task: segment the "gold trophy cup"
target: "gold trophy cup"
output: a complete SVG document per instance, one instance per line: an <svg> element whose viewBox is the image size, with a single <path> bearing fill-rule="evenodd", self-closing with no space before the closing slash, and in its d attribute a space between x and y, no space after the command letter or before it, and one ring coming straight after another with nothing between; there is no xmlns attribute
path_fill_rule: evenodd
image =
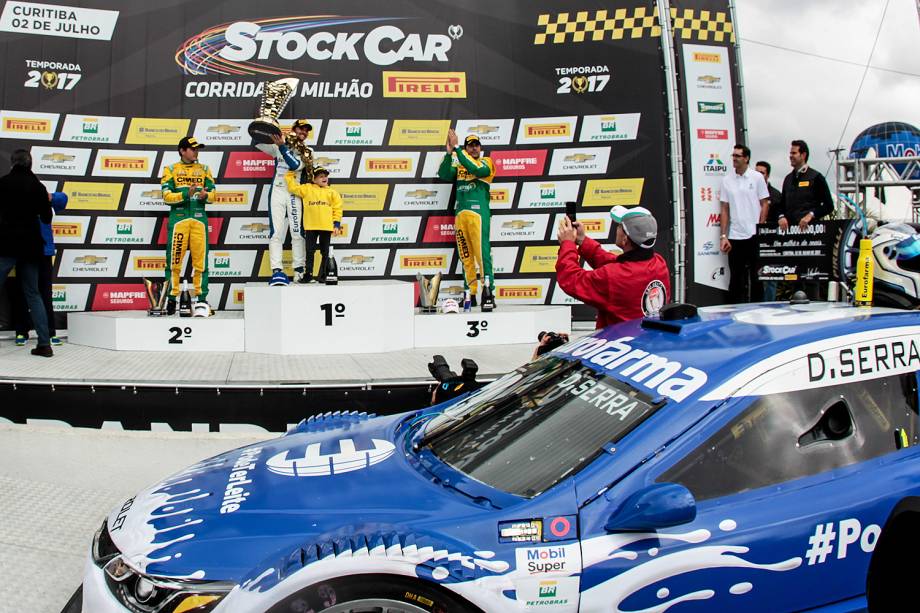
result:
<svg viewBox="0 0 920 613"><path fill-rule="evenodd" d="M259 116L249 124L248 131L253 140L259 143L269 144L273 142L273 136L282 136L282 131L277 119L295 92L300 80L296 78L285 78L265 83L259 108Z"/></svg>
<svg viewBox="0 0 920 613"><path fill-rule="evenodd" d="M162 316L166 314L165 304L169 293L169 284L168 280L152 280L145 278L143 280L149 304L148 316Z"/></svg>

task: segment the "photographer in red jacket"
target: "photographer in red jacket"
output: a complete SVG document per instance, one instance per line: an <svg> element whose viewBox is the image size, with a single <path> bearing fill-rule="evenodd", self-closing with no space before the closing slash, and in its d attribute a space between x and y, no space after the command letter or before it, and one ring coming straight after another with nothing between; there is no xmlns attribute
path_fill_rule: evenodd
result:
<svg viewBox="0 0 920 613"><path fill-rule="evenodd" d="M604 250L600 244L586 235L582 224L563 215L556 234L560 244L556 265L557 283L567 294L598 309L596 328L600 329L614 323L656 314L670 300L670 274L665 260L652 250L657 238L657 221L646 208L615 206L610 213L616 226L616 245L624 252L617 256ZM584 270L578 261L582 256L593 270Z"/></svg>

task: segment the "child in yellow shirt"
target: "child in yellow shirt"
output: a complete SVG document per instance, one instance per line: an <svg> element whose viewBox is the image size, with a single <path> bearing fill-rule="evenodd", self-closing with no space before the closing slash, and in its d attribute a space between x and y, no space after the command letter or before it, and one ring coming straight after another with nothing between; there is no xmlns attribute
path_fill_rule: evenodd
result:
<svg viewBox="0 0 920 613"><path fill-rule="evenodd" d="M313 182L309 184L299 184L297 174L291 170L285 176L289 192L303 199L303 210L302 229L306 243L306 252L305 273L301 283L317 282L313 278L313 260L317 244L318 243L322 258L319 273L319 282L325 282L326 271L331 235L341 232L342 209L342 201L338 192L328 186L329 178L329 170L316 166L313 171Z"/></svg>

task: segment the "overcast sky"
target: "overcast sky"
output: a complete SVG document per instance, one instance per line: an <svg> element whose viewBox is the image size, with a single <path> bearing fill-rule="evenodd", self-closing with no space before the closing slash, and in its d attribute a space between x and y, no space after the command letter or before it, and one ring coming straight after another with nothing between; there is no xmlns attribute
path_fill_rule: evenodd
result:
<svg viewBox="0 0 920 613"><path fill-rule="evenodd" d="M736 6L747 113L748 139L753 161L765 159L773 165L771 183L778 187L789 170L788 147L792 138L801 138L808 143L811 153L811 165L824 174L829 167L828 151L840 141L847 154L856 135L869 126L886 121L904 121L920 128L920 77L869 68L848 126L844 128L880 24L881 32L869 66L920 75L920 28L916 0L888 0L884 21L885 0L736 0ZM848 64L767 46L762 43L859 64ZM827 177L833 188L833 171L832 167Z"/></svg>

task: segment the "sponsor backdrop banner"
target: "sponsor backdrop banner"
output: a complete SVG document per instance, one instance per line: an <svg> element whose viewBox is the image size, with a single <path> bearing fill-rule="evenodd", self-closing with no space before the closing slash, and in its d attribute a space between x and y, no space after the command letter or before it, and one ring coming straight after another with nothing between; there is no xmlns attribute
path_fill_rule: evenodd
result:
<svg viewBox="0 0 920 613"><path fill-rule="evenodd" d="M451 250L453 186L436 179L448 128L478 135L495 164L493 240L500 303L572 303L554 284L555 226L567 200L576 200L594 238L613 243L607 209L616 204L645 206L655 212L662 230L659 250L673 264L666 110L657 12L654 2L468 1L461 6L443 1L317 2L229 0L216 4L174 0L168 7L138 0L86 0L77 6L61 2L4 2L0 14L0 43L6 66L0 98L0 171L7 172L9 153L18 148L31 149L39 177L69 193L72 205L57 221L56 304L60 310L141 308L138 278L162 274L162 222L168 210L160 197L158 180L163 166L177 160L175 144L189 133L208 145L200 158L210 166L218 187L218 201L210 207L210 274L230 290L212 293L212 305L222 309L240 309L242 283L268 280L266 200L273 162L252 147L245 128L256 112L264 82L293 75L301 80L281 120L285 128L299 116L310 119L315 161L331 170L331 183L343 196L347 233L335 243L343 279L391 277L412 280L417 272L446 274L445 288L462 288L457 258ZM721 58L728 40L714 41L705 26L680 29L682 40ZM717 121L698 125L714 144L735 127ZM731 94L700 98L700 104L732 106ZM700 75L729 80L728 72L701 69Z"/></svg>

